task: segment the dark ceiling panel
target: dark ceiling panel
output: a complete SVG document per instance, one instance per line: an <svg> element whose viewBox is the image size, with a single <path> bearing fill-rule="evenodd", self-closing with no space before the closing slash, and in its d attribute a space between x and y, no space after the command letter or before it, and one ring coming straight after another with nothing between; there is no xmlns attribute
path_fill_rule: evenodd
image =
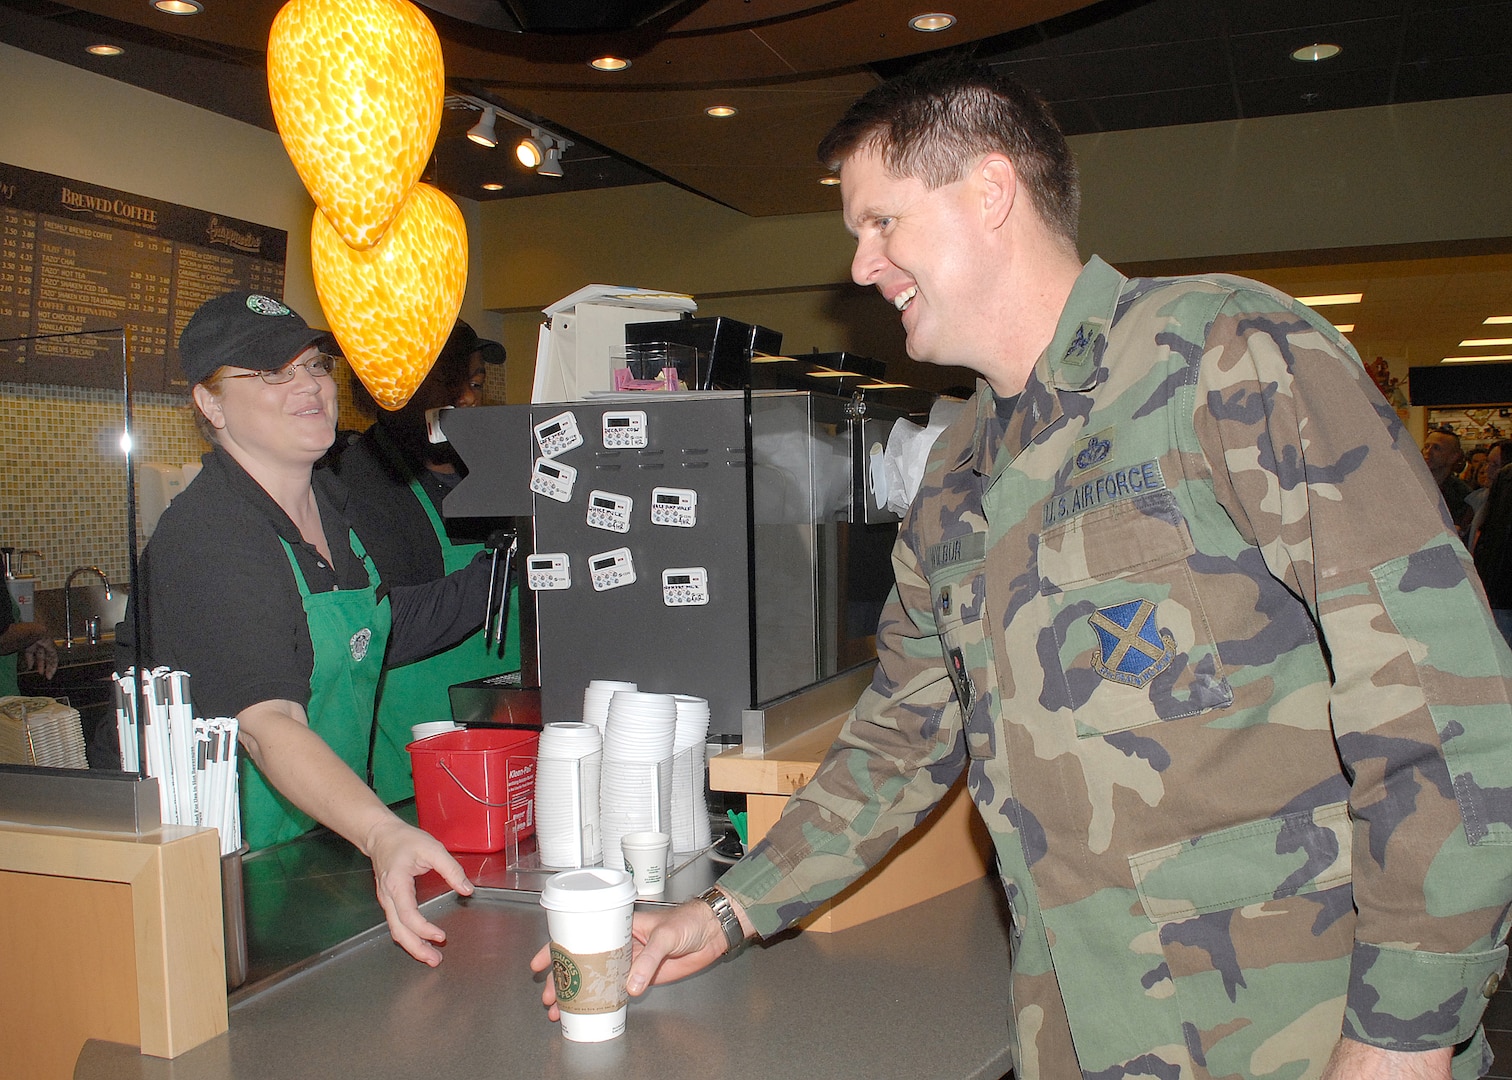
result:
<svg viewBox="0 0 1512 1080"><path fill-rule="evenodd" d="M1394 65L1399 54L1403 20L1392 18L1365 20L1300 28L1235 35L1228 39L1234 66L1234 78L1239 83L1278 78L1295 79L1334 76ZM1318 62L1300 62L1291 57L1293 50L1317 43L1340 45L1342 52L1329 60Z"/></svg>
<svg viewBox="0 0 1512 1080"><path fill-rule="evenodd" d="M1383 68L1328 74L1317 73L1302 77L1254 81L1241 84L1238 89L1244 116L1253 118L1291 114L1302 112L1357 108L1381 104L1389 88L1390 72Z"/></svg>
<svg viewBox="0 0 1512 1080"><path fill-rule="evenodd" d="M1178 90L1160 93L1125 95L1082 101L1088 116L1088 127L1073 129L1073 125L1063 122L1068 135L1196 123L1216 122L1236 119L1238 114L1229 85L1182 88Z"/></svg>
<svg viewBox="0 0 1512 1080"><path fill-rule="evenodd" d="M1197 86L1210 86L1225 83L1229 80L1228 64L1219 49L1195 52L1185 45L1166 43L1121 48L1112 51L1061 57L1017 60L999 64L999 68L1035 88L1050 101L1104 97L1116 94L1170 91Z"/></svg>

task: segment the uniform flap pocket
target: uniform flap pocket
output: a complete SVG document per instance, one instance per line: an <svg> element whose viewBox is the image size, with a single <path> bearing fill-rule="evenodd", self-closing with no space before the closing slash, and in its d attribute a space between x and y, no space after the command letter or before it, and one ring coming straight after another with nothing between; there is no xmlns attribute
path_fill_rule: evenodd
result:
<svg viewBox="0 0 1512 1080"><path fill-rule="evenodd" d="M1128 860L1146 915L1152 922L1162 923L1252 904L1319 891L1350 880L1351 831L1347 805L1341 802L1298 813L1254 821L1132 855Z"/></svg>
<svg viewBox="0 0 1512 1080"><path fill-rule="evenodd" d="M1040 537L1037 558L1043 592L1067 591L1186 559L1195 551L1186 521L1170 491L1158 489L1088 511L1064 525L1045 531Z"/></svg>

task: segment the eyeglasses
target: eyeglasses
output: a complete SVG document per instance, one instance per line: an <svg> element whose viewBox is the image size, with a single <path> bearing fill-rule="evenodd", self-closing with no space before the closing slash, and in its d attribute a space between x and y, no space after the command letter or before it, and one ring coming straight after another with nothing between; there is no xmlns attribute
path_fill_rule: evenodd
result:
<svg viewBox="0 0 1512 1080"><path fill-rule="evenodd" d="M240 373L224 376L231 379L259 378L269 385L281 385L292 381L301 367L305 368L313 377L327 377L331 375L338 358L329 354L319 353L304 361L294 361L276 370Z"/></svg>

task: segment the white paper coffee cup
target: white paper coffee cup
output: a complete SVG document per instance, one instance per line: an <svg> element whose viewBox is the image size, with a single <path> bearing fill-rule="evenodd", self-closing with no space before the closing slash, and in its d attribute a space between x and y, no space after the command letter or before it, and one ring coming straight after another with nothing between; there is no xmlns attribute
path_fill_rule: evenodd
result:
<svg viewBox="0 0 1512 1080"><path fill-rule="evenodd" d="M624 834L620 840L620 847L624 858L626 870L632 874L637 895L643 897L661 896L664 892L669 871L670 834L658 831L639 831Z"/></svg>
<svg viewBox="0 0 1512 1080"><path fill-rule="evenodd" d="M631 959L631 928L636 890L630 873L607 867L592 867L553 874L543 889L539 903L547 912L552 968L564 1037L576 1042L602 1042L619 1036L625 1031L628 1001L626 982Z"/></svg>

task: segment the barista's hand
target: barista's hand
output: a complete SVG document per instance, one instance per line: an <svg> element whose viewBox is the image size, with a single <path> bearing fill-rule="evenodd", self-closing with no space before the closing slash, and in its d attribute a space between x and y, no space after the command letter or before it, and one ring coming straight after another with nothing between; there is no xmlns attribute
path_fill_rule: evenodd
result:
<svg viewBox="0 0 1512 1080"><path fill-rule="evenodd" d="M384 911L393 939L416 959L433 967L441 963L442 955L436 946L446 942L445 932L427 920L419 910L414 882L416 877L434 870L460 895L470 895L474 887L458 863L433 837L390 814L370 831L365 848L373 864L378 899Z"/></svg>
<svg viewBox="0 0 1512 1080"><path fill-rule="evenodd" d="M19 670L37 672L46 680L51 680L56 673L58 662L57 650L51 638L42 638L31 644L24 650Z"/></svg>

